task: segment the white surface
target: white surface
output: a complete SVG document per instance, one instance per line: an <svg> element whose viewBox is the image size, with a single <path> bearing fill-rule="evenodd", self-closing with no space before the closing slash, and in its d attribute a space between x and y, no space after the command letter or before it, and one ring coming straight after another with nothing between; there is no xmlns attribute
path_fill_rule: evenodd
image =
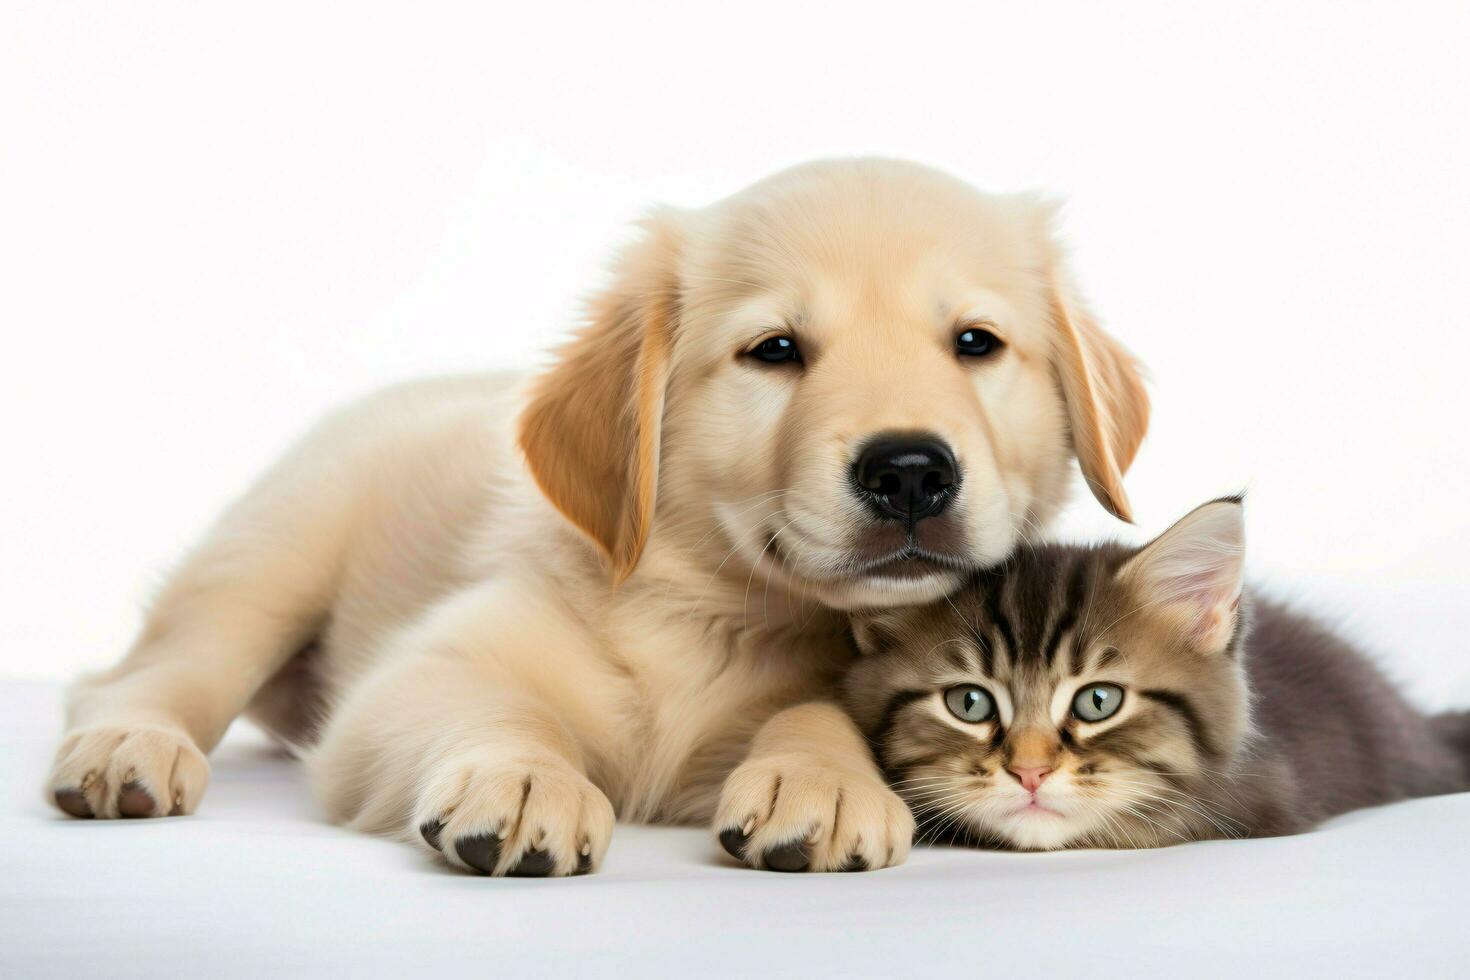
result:
<svg viewBox="0 0 1470 980"><path fill-rule="evenodd" d="M882 152L935 163L993 190L1040 186L1070 200L1065 227L1083 281L1106 323L1147 361L1154 379L1155 427L1127 484L1144 531L1156 531L1202 500L1249 485L1252 568L1331 614L1351 616L1423 702L1470 704L1467 484L1470 474L1469 308L1470 160L1470 4L1187 3L787 3L493 4L7 2L0 15L0 536L0 672L54 678L113 660L132 636L141 600L188 541L311 417L365 388L423 373L532 362L566 328L628 220L654 199L701 205L777 168L819 155ZM1067 526L1078 532L1116 530L1085 500Z"/></svg>
<svg viewBox="0 0 1470 980"><path fill-rule="evenodd" d="M703 830L619 826L601 874L566 880L490 880L448 871L418 849L329 827L314 817L294 765L254 738L233 736L215 757L213 785L198 816L162 821L71 821L45 809L37 794L53 737L58 699L50 685L0 684L0 782L13 792L0 824L0 977L311 976L437 975L790 976L1380 977L1464 977L1470 954L1464 899L1470 867L1470 793L1350 814L1309 835L1286 839L1192 845L1154 851L1017 855L921 847L904 867L869 874L781 875L736 868Z"/></svg>

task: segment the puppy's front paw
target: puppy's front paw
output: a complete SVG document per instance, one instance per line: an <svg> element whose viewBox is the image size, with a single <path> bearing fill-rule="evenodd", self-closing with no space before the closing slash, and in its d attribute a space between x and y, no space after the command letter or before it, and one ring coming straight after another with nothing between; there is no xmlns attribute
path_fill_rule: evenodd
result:
<svg viewBox="0 0 1470 980"><path fill-rule="evenodd" d="M902 863L908 855L914 831L913 817L904 802L873 773L836 770L806 757L776 757L749 760L726 778L714 827L724 850L753 867L781 871L846 871L875 869Z"/></svg>
<svg viewBox="0 0 1470 980"><path fill-rule="evenodd" d="M82 818L139 818L193 813L209 780L209 765L201 752L186 733L165 727L101 727L72 732L64 737L46 789L49 800L69 815Z"/></svg>
<svg viewBox="0 0 1470 980"><path fill-rule="evenodd" d="M490 757L462 759L434 770L425 781L414 820L414 832L455 866L484 875L535 877L584 874L598 866L609 842L614 820L613 806L599 789L562 759L550 759L537 762L515 762Z"/></svg>

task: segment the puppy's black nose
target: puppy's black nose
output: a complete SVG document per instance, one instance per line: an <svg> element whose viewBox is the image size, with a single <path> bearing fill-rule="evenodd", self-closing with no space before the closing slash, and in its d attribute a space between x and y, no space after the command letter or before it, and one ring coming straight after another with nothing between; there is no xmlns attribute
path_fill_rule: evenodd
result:
<svg viewBox="0 0 1470 980"><path fill-rule="evenodd" d="M957 463L951 450L942 440L928 434L886 434L876 438L863 449L853 467L854 480L873 510L883 519L903 521L910 524L942 512L959 480Z"/></svg>

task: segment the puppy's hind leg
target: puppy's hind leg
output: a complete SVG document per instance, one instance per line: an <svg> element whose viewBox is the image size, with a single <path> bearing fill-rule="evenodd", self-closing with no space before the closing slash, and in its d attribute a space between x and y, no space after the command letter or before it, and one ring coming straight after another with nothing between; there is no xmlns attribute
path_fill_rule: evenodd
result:
<svg viewBox="0 0 1470 980"><path fill-rule="evenodd" d="M205 790L209 771L205 757L255 693L318 630L331 601L341 557L352 529L354 482L300 451L286 459L228 513L174 574L148 613L142 633L126 657L113 668L80 680L69 692L65 732L46 789L47 797L68 814L80 817L145 817L192 813Z"/></svg>

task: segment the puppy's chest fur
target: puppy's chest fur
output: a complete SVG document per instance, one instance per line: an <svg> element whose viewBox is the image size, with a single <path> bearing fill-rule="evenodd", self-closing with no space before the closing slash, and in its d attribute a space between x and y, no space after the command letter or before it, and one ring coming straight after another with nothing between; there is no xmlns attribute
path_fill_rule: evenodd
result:
<svg viewBox="0 0 1470 980"><path fill-rule="evenodd" d="M607 770L603 783L623 819L664 823L698 823L707 821L713 813L724 778L742 760L758 728L776 712L799 702L831 695L850 660L851 648L839 618L826 612L805 621L773 626L756 625L740 614L704 614L664 603L646 603L630 597L631 601L613 604L604 636L608 656L626 679L626 733L617 750L598 760Z"/></svg>

